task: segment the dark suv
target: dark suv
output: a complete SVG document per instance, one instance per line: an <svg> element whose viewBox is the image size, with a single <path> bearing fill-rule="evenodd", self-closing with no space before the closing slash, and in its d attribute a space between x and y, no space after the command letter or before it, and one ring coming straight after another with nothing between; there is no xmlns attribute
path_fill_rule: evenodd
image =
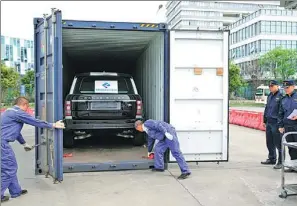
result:
<svg viewBox="0 0 297 206"><path fill-rule="evenodd" d="M127 138L133 138L134 145L139 146L145 144L145 138L143 134L135 131L134 126L136 119L143 120L143 110L142 99L138 93L132 76L127 74L100 72L93 72L80 74L75 76L69 93L66 97L65 102L64 112L66 127L63 140L64 147L69 148L74 146L74 139L83 139L95 135L106 133Z"/></svg>

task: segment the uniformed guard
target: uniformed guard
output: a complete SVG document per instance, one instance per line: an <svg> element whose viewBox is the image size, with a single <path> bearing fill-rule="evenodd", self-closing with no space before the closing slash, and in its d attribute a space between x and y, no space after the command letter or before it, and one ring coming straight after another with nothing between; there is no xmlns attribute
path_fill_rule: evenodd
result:
<svg viewBox="0 0 297 206"><path fill-rule="evenodd" d="M284 89L285 91L285 95L281 102L278 118L278 124L280 133L295 132L297 132L297 116L294 116L290 118L288 118L292 113L294 109L297 109L297 93L294 91L295 83L293 80L288 80L283 82ZM289 148L289 154L291 158L291 160L296 160L297 158L297 150L292 148ZM287 138L287 142L297 142L297 135L288 135ZM285 172L297 172L292 169L286 169Z"/></svg>
<svg viewBox="0 0 297 206"><path fill-rule="evenodd" d="M281 137L280 133L278 129L277 121L279 110L280 104L282 97L282 96L279 90L279 85L277 81L273 80L269 82L269 87L270 93L267 98L267 103L264 112L264 121L263 126L266 127L266 144L268 151L268 160L264 161L260 164L269 165L275 164L273 168L276 169L280 169L281 167ZM278 151L278 157L277 159L276 152L276 147Z"/></svg>
<svg viewBox="0 0 297 206"><path fill-rule="evenodd" d="M27 113L25 112L29 107L29 101L24 97L18 97L15 102L15 106L11 108L6 110L1 116L1 203L9 200L9 196L4 196L4 192L8 189L10 194L12 198L18 197L27 193L27 190L21 189L18 181L17 174L17 168L18 168L16 160L15 155L10 144L16 140L24 146L25 152L34 148L26 143L21 133L22 128L24 123L37 127L42 128L55 129L53 128L61 129L65 129L64 123L60 121L52 124L47 122L36 119Z"/></svg>

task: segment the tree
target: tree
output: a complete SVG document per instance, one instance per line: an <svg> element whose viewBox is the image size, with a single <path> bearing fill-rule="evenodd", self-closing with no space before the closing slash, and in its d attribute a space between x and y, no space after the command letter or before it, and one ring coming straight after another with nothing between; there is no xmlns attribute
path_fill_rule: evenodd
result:
<svg viewBox="0 0 297 206"><path fill-rule="evenodd" d="M19 95L19 75L15 70L14 68L8 67L6 66L4 62L1 62L1 102L11 102L13 98L14 98Z"/></svg>
<svg viewBox="0 0 297 206"><path fill-rule="evenodd" d="M23 77L22 76L21 82L25 87L25 89L26 93L30 100L34 97L33 93L34 88L35 72L32 70L28 70Z"/></svg>
<svg viewBox="0 0 297 206"><path fill-rule="evenodd" d="M245 85L244 81L241 75L240 74L240 67L236 65L232 62L230 62L229 71L229 92L230 94L235 92L238 91L239 88Z"/></svg>
<svg viewBox="0 0 297 206"><path fill-rule="evenodd" d="M260 57L260 66L267 71L269 71L273 75L275 79L279 79L284 80L290 78L292 78L297 72L297 52L296 50L288 49L284 49L280 47L278 47L268 52Z"/></svg>

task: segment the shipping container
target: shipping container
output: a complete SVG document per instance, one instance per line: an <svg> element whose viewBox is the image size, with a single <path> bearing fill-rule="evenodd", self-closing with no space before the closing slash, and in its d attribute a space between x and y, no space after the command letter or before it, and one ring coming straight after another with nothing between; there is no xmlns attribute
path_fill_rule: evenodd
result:
<svg viewBox="0 0 297 206"><path fill-rule="evenodd" d="M91 21L63 20L61 11L52 9L52 15L34 19L35 64L36 80L35 78L36 91L35 116L51 123L64 118L63 113L64 99L70 89L74 74L85 72L118 72L131 74L135 80L138 89L143 101L146 119L162 120L171 123L176 128L182 152L188 162L212 162L228 161L228 63L229 31L188 31L168 30L166 24ZM63 173L77 172L142 169L150 169L153 165L153 161L141 158L140 154L147 155L146 148L133 148L125 147L126 151L131 151L127 156L123 149L103 149L106 153L102 153L102 148L95 148L63 149L63 131L57 130L36 129L36 144L46 142L36 149L36 174L43 174L51 176L57 181L63 181ZM176 161L169 152L163 160L167 163ZM70 153L74 156L63 158L63 153ZM112 155L118 159L110 159Z"/></svg>

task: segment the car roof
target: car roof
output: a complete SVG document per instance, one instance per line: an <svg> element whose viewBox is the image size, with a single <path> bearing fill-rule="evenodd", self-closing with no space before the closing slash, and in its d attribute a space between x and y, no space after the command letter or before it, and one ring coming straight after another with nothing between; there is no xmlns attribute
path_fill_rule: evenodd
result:
<svg viewBox="0 0 297 206"><path fill-rule="evenodd" d="M90 72L86 73L81 73L74 75L77 77L93 76L111 76L126 77L130 78L133 77L129 74L122 73L108 72Z"/></svg>

